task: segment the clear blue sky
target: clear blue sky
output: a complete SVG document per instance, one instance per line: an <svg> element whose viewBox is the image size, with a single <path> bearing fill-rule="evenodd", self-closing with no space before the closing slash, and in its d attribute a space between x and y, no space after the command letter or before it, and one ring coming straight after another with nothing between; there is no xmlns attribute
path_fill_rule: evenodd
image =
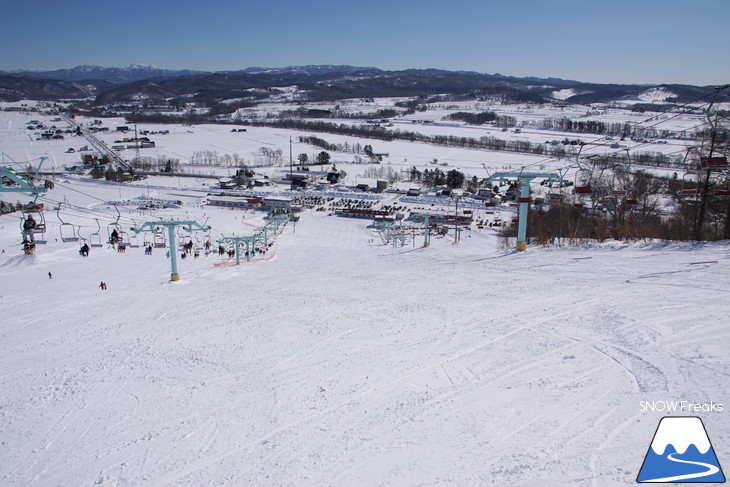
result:
<svg viewBox="0 0 730 487"><path fill-rule="evenodd" d="M3 27L0 31L0 69L68 68L88 63L107 67L143 63L170 69L235 70L253 66L274 67L311 64L345 64L385 69L436 68L518 76L557 77L582 81L624 83L677 83L713 85L730 83L730 0L522 0L400 0L223 1L159 0L92 1L6 0L3 6Z"/></svg>

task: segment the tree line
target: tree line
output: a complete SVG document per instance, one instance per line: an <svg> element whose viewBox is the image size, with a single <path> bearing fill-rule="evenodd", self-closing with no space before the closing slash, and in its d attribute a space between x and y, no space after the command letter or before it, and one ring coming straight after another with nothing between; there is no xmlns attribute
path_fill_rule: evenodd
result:
<svg viewBox="0 0 730 487"><path fill-rule="evenodd" d="M688 185L675 175L671 178L660 178L644 171L631 171L622 166L614 166L611 171L594 170L576 184L591 188L590 199L583 201L576 195L563 193L560 205L548 208L536 206L530 209L528 216L527 234L528 242L535 244L574 245L596 240L600 242L610 239L632 242L642 240L683 241L694 240L701 210L706 213L699 234L701 240L722 240L730 238L730 198L716 195L715 191L709 191L705 208L701 208L700 197L683 197L678 193ZM671 215L662 214L662 195L673 197L676 210ZM503 229L502 236L507 240L516 238L516 223ZM626 192L620 195L614 195L617 189ZM693 183L694 188L699 187L699 183Z"/></svg>
<svg viewBox="0 0 730 487"><path fill-rule="evenodd" d="M137 170L155 172L179 172L180 160L176 158L171 158L165 155L160 154L155 157L147 156L142 156L133 158L130 163L132 168Z"/></svg>
<svg viewBox="0 0 730 487"><path fill-rule="evenodd" d="M445 146L525 153L557 158L574 157L580 144L578 140L556 145L530 142L526 140L506 140L491 136L483 136L479 138L441 135L430 135L398 129L393 130L371 125L358 125L338 124L322 121L289 120L251 121L243 121L244 125L268 127L343 135L387 141L401 140ZM648 166L685 168L683 155L666 155L656 152L632 152L630 162ZM596 160L608 163L629 163L628 157L624 152L602 156L596 156Z"/></svg>
<svg viewBox="0 0 730 487"><path fill-rule="evenodd" d="M358 142L352 144L348 142L340 143L331 143L325 140L315 136L299 136L297 140L301 143L304 143L316 146L328 151L335 152L358 154L363 154L372 159L377 159L377 157L373 150L372 145L368 144L362 145Z"/></svg>
<svg viewBox="0 0 730 487"><path fill-rule="evenodd" d="M515 126L517 122L516 117L512 116L499 116L496 112L492 111L477 112L477 113L460 111L450 114L445 119L463 121L472 125L480 125L493 122L498 126L511 127Z"/></svg>
<svg viewBox="0 0 730 487"><path fill-rule="evenodd" d="M455 169L445 172L438 168L430 170L427 168L421 171L414 166L409 171L410 180L422 182L425 187L446 186L450 188L463 188L466 181L466 177L464 173ZM473 186L478 186L477 178L475 176L472 181Z"/></svg>
<svg viewBox="0 0 730 487"><path fill-rule="evenodd" d="M622 137L661 138L668 138L678 136L675 131L664 129L661 130L654 127L648 127L626 122L606 122L595 120L572 120L567 117L546 117L532 124L532 125L542 129L566 132L585 133Z"/></svg>

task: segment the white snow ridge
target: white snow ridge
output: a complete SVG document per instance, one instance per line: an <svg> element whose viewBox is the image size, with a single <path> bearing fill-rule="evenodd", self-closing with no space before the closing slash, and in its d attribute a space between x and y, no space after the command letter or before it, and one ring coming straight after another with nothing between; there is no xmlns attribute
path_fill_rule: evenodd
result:
<svg viewBox="0 0 730 487"><path fill-rule="evenodd" d="M696 446L701 454L705 454L711 447L710 442L700 418L694 417L665 417L661 421L651 446L656 454L662 455L669 444L673 445L679 454L685 453L687 449L692 443Z"/></svg>

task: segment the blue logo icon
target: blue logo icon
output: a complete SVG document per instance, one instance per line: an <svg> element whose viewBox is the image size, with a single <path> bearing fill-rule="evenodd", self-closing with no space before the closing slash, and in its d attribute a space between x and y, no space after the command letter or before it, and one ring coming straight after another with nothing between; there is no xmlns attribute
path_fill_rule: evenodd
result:
<svg viewBox="0 0 730 487"><path fill-rule="evenodd" d="M637 478L638 483L722 483L726 480L703 424L699 417L665 417L660 421Z"/></svg>

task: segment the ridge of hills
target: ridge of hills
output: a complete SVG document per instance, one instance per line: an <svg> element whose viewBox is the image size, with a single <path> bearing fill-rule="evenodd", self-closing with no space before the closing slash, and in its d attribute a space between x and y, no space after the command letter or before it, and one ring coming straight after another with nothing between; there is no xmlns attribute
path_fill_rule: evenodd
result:
<svg viewBox="0 0 730 487"><path fill-rule="evenodd" d="M305 92L307 100L318 101L389 96L407 97L449 94L498 98L509 103L542 103L560 101L584 104L608 102L637 97L649 90L661 90L666 94L660 103L686 103L712 91L711 87L671 84L652 85L638 84L597 84L556 78L516 77L467 71L452 71L437 69L408 69L387 71L372 67L359 67L343 65L316 65L273 68L255 67L234 71L205 72L190 70L168 70L146 65L133 65L123 68L108 68L86 65L73 68L48 71L30 71L0 72L0 101L17 101L25 99L56 101L66 99L93 99L94 104L101 105L142 100L154 102L175 98L194 97L207 103L249 96L250 90L294 86ZM556 92L568 94L559 97Z"/></svg>

